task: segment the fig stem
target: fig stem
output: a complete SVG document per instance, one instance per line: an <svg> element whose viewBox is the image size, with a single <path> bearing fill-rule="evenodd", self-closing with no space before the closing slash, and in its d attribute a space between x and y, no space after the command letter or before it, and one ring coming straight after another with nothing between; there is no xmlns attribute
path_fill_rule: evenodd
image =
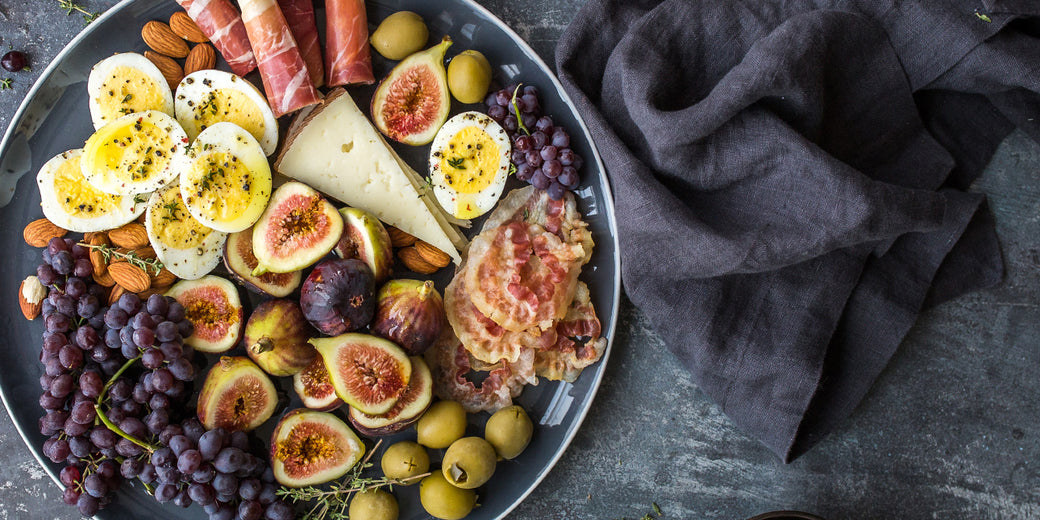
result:
<svg viewBox="0 0 1040 520"><path fill-rule="evenodd" d="M248 348L255 354L261 354L273 350L275 345L273 340L267 336L263 336L255 343Z"/></svg>
<svg viewBox="0 0 1040 520"><path fill-rule="evenodd" d="M94 406L97 415L105 426L120 436L130 441L144 449L150 454L154 452L158 447L136 438L128 434L120 428L107 417L102 410L100 404L95 404Z"/></svg>

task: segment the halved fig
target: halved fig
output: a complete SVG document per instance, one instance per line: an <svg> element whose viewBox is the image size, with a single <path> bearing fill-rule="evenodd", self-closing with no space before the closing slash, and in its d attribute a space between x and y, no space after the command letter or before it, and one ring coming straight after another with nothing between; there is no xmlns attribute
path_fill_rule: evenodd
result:
<svg viewBox="0 0 1040 520"><path fill-rule="evenodd" d="M368 325L371 321L375 312L375 282L371 271L365 263L356 259L327 259L318 264L304 282L301 290L300 305L306 319L321 332L330 336L358 330Z"/></svg>
<svg viewBox="0 0 1040 520"><path fill-rule="evenodd" d="M251 291L280 298L288 296L299 286L302 280L302 271L297 270L287 273L266 272L258 276L253 276L252 271L258 267L258 261L253 251L253 244L252 240L253 228L251 227L246 230L230 234L225 243L223 254L223 259L225 266L234 279Z"/></svg>
<svg viewBox="0 0 1040 520"><path fill-rule="evenodd" d="M372 334L394 341L411 355L419 355L429 348L439 337L446 321L443 299L430 280L393 279L382 285L377 295L376 314L372 324Z"/></svg>
<svg viewBox="0 0 1040 520"><path fill-rule="evenodd" d="M194 327L193 334L184 340L185 344L192 346L196 350L211 353L222 353L234 347L240 337L244 313L236 286L231 282L216 275L208 275L196 280L183 280L170 287L165 294L177 300L184 307L186 317Z"/></svg>
<svg viewBox="0 0 1040 520"><path fill-rule="evenodd" d="M294 300L282 299L273 299L261 303L250 316L246 324L244 336L247 354L261 369L274 376L286 376L295 374L311 363L318 354L307 341L316 334L314 329L310 326L298 304Z"/></svg>
<svg viewBox="0 0 1040 520"><path fill-rule="evenodd" d="M412 365L411 377L407 389L390 410L380 415L370 415L351 407L349 411L349 418L352 425L362 434L370 437L388 435L401 431L417 421L422 414L428 409L432 401L432 377L429 369L422 357L414 356L410 358Z"/></svg>
<svg viewBox="0 0 1040 520"><path fill-rule="evenodd" d="M361 460L366 450L365 446L347 424L331 413L302 409L297 409L288 413L279 421L272 434L270 457L274 477L281 484L292 488L324 483L341 477Z"/></svg>
<svg viewBox="0 0 1040 520"><path fill-rule="evenodd" d="M344 222L344 228L342 236L334 248L334 252L341 258L347 259L352 258L364 261L373 272L377 285L389 278L393 267L393 254L391 240L387 231L379 219L367 211L357 208L344 207L339 210Z"/></svg>
<svg viewBox="0 0 1040 520"><path fill-rule="evenodd" d="M402 349L390 341L370 335L357 333L349 333L330 338L314 338L310 340L323 359L338 397L360 411L374 415L383 414L390 410L408 387L412 370L411 361Z"/></svg>
<svg viewBox="0 0 1040 520"><path fill-rule="evenodd" d="M449 115L450 97L444 64L446 50L453 43L449 36L445 36L439 44L424 51L413 54L402 61L382 80L373 96L371 108L373 123L384 135L402 143L412 145L422 145L430 143Z"/></svg>
<svg viewBox="0 0 1040 520"><path fill-rule="evenodd" d="M274 385L265 373L246 357L237 357L223 356L209 371L199 395L197 406L197 414L200 421L210 430L221 427L229 431L249 431L259 426L271 417L276 407L278 399Z"/></svg>
<svg viewBox="0 0 1040 520"><path fill-rule="evenodd" d="M321 411L331 411L340 407L344 403L336 394L322 357L318 354L309 365L293 376L293 387L305 407Z"/></svg>
<svg viewBox="0 0 1040 520"><path fill-rule="evenodd" d="M343 228L343 220L339 213L319 192L300 182L290 181L281 186L273 193L266 209L253 228L253 250L258 262L252 273L255 277L267 272L286 273L302 269L313 264L330 252L340 238Z"/></svg>

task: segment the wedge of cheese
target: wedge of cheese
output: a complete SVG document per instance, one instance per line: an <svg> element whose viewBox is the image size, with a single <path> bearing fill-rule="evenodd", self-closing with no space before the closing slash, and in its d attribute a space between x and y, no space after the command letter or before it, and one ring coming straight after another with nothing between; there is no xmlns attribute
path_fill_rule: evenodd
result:
<svg viewBox="0 0 1040 520"><path fill-rule="evenodd" d="M461 263L460 251L466 247L466 239L441 210L431 194L425 195L417 173L410 169L389 146L344 89L334 89L319 106L293 127L293 132L287 137L275 164L276 171L302 182L348 205L371 212L384 222L394 226L436 247L453 258L457 265Z"/></svg>

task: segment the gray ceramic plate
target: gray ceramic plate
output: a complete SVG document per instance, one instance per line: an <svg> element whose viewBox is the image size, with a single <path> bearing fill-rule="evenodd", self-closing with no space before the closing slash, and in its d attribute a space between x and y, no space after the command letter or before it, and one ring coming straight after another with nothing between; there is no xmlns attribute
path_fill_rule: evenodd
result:
<svg viewBox="0 0 1040 520"><path fill-rule="evenodd" d="M87 105L86 80L92 64L115 52L146 50L135 29L152 19L166 20L177 7L174 1L127 0L112 8L75 38L45 71L17 113L0 146L0 234L0 250L7 252L0 278L0 294L7 303L0 312L0 336L5 340L0 352L0 395L27 445L55 481L58 468L39 453L44 439L36 426L42 411L37 404L42 366L38 361L43 323L25 321L13 299L22 278L35 272L40 251L24 244L20 233L25 224L42 215L34 179L39 167L52 156L69 149L81 147L92 131ZM572 147L586 159L579 204L597 241L594 257L583 272L607 338L612 338L616 323L620 281L612 200L604 173L588 132L549 69L515 33L480 5L466 0L369 1L369 20L380 20L396 10L408 9L420 13L430 26L431 42L448 33L457 42L449 56L468 48L480 49L495 66L495 83L523 82L541 87L543 110L572 132ZM480 506L468 519L502 518L531 492L558 460L583 421L601 379L608 355L600 363L586 369L575 383L545 382L525 390L519 400L538 424L531 446L517 460L500 463L494 478L479 491ZM183 509L159 504L138 486L126 483L114 503L100 513L98 518L206 518L199 506ZM418 502L417 486L395 489L401 505L402 520L428 518ZM411 149L397 148L418 171L425 171L428 148ZM486 414L472 416L469 434L481 435ZM350 91L363 107L373 89L369 88ZM376 77L382 77L392 65L375 56ZM412 429L389 439L393 441L415 437ZM464 107L455 102L454 112L481 107ZM293 395L288 377L281 386ZM259 433L262 437L271 430L269 424Z"/></svg>

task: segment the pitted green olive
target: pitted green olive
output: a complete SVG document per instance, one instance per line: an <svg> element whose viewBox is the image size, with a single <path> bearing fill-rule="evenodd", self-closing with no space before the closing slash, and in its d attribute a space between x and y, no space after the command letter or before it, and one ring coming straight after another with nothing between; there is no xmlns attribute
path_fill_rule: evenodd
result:
<svg viewBox="0 0 1040 520"><path fill-rule="evenodd" d="M476 494L474 490L457 488L448 482L440 472L435 472L423 479L420 485L420 501L427 513L441 520L459 520L467 516L472 510L476 503Z"/></svg>
<svg viewBox="0 0 1040 520"><path fill-rule="evenodd" d="M454 442L447 450L442 461L442 472L446 480L454 486L465 489L471 489L481 486L489 480L495 471L497 455L493 446L484 439L479 437L465 437Z"/></svg>
<svg viewBox="0 0 1040 520"><path fill-rule="evenodd" d="M499 457L506 459L512 459L519 455L527 446L532 438L533 430L533 423L524 409L516 404L499 410L490 417L485 426L485 438L495 449Z"/></svg>

